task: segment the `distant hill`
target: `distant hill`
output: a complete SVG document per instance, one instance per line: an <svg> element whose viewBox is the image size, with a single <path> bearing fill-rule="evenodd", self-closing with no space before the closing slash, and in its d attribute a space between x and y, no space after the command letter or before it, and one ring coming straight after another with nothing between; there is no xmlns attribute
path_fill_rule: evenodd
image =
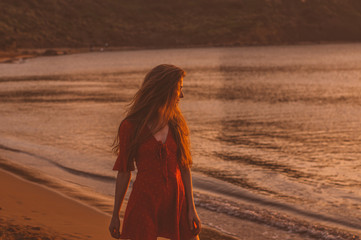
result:
<svg viewBox="0 0 361 240"><path fill-rule="evenodd" d="M212 46L264 45L273 44L290 44L303 42L342 41L361 41L361 0L356 0L0 0L0 49L22 48L80 47L103 46L107 43L111 46L122 47L144 47L148 48L169 47Z"/></svg>

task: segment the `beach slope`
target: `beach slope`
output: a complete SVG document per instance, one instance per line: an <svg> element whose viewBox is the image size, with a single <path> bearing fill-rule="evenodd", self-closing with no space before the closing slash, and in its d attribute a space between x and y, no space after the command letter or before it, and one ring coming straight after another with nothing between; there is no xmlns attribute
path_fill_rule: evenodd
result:
<svg viewBox="0 0 361 240"><path fill-rule="evenodd" d="M25 237L39 237L33 239L52 239L56 236L56 239L97 239L110 239L109 235L107 231L109 220L109 216L99 211L67 197L59 193L35 183L29 182L7 172L0 170L0 190L1 194L0 203L1 234L0 239L10 239L15 236L18 240L21 234Z"/></svg>

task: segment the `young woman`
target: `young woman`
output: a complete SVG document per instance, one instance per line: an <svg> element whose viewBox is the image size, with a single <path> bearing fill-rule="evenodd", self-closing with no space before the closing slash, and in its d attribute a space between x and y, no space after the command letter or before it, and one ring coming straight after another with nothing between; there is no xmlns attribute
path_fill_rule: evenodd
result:
<svg viewBox="0 0 361 240"><path fill-rule="evenodd" d="M192 164L189 139L189 131L184 118L178 106L179 101L183 96L182 89L185 72L176 66L163 64L152 69L146 76L141 87L135 95L127 111L126 118L120 123L117 140L114 145L118 156L113 169L118 171L116 184L114 210L109 229L112 236L117 239L146 240L155 240L159 237L175 240L197 240L201 227L201 223L196 211L194 203L190 168ZM138 171L124 216L122 232L120 234L120 225L119 212L131 178L131 173L135 168L135 164Z"/></svg>

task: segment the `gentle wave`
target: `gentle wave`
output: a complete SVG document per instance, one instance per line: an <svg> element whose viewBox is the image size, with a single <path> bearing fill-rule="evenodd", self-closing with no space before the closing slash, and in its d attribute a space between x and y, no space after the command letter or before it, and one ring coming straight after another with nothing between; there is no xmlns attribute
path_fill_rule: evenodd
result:
<svg viewBox="0 0 361 240"><path fill-rule="evenodd" d="M326 84L322 87L315 88L311 85L305 85L300 83L296 80L290 81L272 81L258 80L259 76L278 73L287 75L297 71L298 74L327 73L338 71L343 71L348 72L353 71L357 72L361 70L360 68L350 67L340 67L335 69L334 66L315 67L309 66L294 66L244 67L221 66L220 68L191 69L190 72L195 75L191 76L184 91L188 99L197 100L207 99L252 101L257 102L281 103L298 102L311 103L320 105L327 104L352 104L361 105L361 96L353 88L340 89L336 92ZM69 91L48 90L30 90L7 92L0 93L0 100L6 102L67 102L85 101L108 102L122 102L130 100L130 95L126 97L122 97L117 93L103 94L95 92ZM81 82L96 82L98 87L102 87L106 83L112 83L114 88L121 89L127 88L136 91L142 78L143 71L136 72L132 72L102 73L87 75L32 76L16 77L4 77L0 78L0 82L4 83L9 82L51 82L51 81L68 83ZM209 79L223 79L224 81L222 85L213 84L209 84ZM283 78L287 78L287 76L283 76L279 78ZM198 74L202 77L197 78ZM247 79L253 79L251 82Z"/></svg>
<svg viewBox="0 0 361 240"><path fill-rule="evenodd" d="M106 182L114 182L115 178L113 177L103 175L89 172L65 166L48 158L26 151L9 147L2 145L0 145L0 149L1 149L13 152L25 154L39 159L44 160L61 169L71 174L75 175L94 179L99 181Z"/></svg>
<svg viewBox="0 0 361 240"><path fill-rule="evenodd" d="M284 164L273 162L258 158L254 156L248 155L232 155L225 152L215 152L214 155L216 157L228 161L236 162L253 166L261 167L266 169L284 174L291 178L302 179L300 178L306 179L313 178L317 177L315 176L317 175L304 172L293 168Z"/></svg>
<svg viewBox="0 0 361 240"><path fill-rule="evenodd" d="M361 105L361 97L357 94L337 96L327 96L325 92L317 92L311 93L306 90L304 95L290 89L286 89L281 85L272 86L271 88L267 85L261 86L257 86L233 87L213 88L212 90L204 91L199 91L196 87L190 86L186 91L188 96L195 100L217 99L220 100L238 100L260 102L268 102L273 104L280 103L298 102L313 103L318 105L329 104L336 104L340 103Z"/></svg>
<svg viewBox="0 0 361 240"><path fill-rule="evenodd" d="M320 224L314 224L310 222L286 215L279 212L275 212L268 209L256 207L255 205L247 205L233 202L218 196L214 197L196 192L194 193L196 205L209 210L230 215L231 216L246 220L264 224L286 231L299 234L302 236L309 237L316 239L331 240L349 240L354 239L356 240L361 239L360 236L335 228L330 227ZM349 227L357 229L361 229L361 226L353 223L346 222L320 215L317 215L318 219L326 221L344 225L345 227ZM316 214L308 213L315 216L316 217Z"/></svg>

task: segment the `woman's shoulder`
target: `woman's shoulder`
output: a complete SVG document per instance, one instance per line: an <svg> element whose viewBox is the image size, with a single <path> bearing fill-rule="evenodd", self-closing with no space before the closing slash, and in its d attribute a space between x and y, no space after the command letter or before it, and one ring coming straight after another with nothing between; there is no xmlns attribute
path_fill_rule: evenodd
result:
<svg viewBox="0 0 361 240"><path fill-rule="evenodd" d="M128 126L134 126L135 122L134 124L134 121L131 120L126 118L127 119L123 119L123 122L122 120L121 125Z"/></svg>
<svg viewBox="0 0 361 240"><path fill-rule="evenodd" d="M121 122L119 130L122 131L128 131L128 132L133 130L136 124L135 123L135 122L129 119L125 119Z"/></svg>

